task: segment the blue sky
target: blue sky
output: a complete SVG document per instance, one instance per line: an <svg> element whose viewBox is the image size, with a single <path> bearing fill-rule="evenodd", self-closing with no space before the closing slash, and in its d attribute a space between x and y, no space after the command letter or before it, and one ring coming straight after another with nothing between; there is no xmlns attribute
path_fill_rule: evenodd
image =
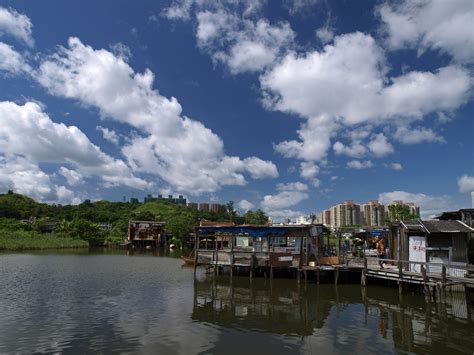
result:
<svg viewBox="0 0 474 355"><path fill-rule="evenodd" d="M116 200L153 194L182 194L197 202L234 200L241 209L262 208L276 218L317 212L349 198L361 203L374 198L386 203L396 198L419 204L425 217L444 210L470 206L470 192L474 190L472 70L474 59L474 4L470 1L428 1L366 2L313 0L251 1L170 0L166 1L80 1L0 1L0 191L11 189L49 203L78 203L86 198Z"/></svg>

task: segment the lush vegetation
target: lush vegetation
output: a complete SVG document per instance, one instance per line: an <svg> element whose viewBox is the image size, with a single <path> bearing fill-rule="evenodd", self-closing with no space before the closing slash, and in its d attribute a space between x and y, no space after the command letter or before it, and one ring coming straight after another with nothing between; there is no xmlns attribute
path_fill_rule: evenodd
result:
<svg viewBox="0 0 474 355"><path fill-rule="evenodd" d="M90 244L88 242L79 238L73 238L67 234L59 231L54 233L41 233L35 230L35 226L23 223L14 219L0 218L0 250L15 250L38 249L61 248L82 247L86 247Z"/></svg>
<svg viewBox="0 0 474 355"><path fill-rule="evenodd" d="M5 243L1 244L0 249L6 243L12 245L12 238L19 237L19 242L22 237L26 246L30 241L35 249L41 237L45 244L50 240L53 246L61 242L66 243L66 239L73 246L77 243L82 245L87 244L92 245L117 244L123 241L127 234L128 221L131 219L161 221L166 222L166 231L173 236L173 243L180 245L193 230L194 226L198 225L200 220L217 221L232 221L238 224L267 224L268 216L260 210L246 212L244 216L239 216L232 201L226 204L226 208L216 213L211 211L198 211L183 205L173 205L163 201L151 202L145 204L122 202L99 201L93 202L87 200L78 205L51 205L37 202L27 196L19 195L10 191L6 194L0 194L0 234ZM44 234L40 233L49 222L57 223L53 234ZM98 223L112 224L111 230L104 230ZM52 241L57 239L57 243Z"/></svg>

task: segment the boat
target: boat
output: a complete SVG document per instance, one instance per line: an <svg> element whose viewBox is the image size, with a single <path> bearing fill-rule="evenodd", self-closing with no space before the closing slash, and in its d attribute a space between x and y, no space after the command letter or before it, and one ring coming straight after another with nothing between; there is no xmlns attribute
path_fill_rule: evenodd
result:
<svg viewBox="0 0 474 355"><path fill-rule="evenodd" d="M193 266L195 262L194 260L194 256L181 256L181 259L184 261L185 265Z"/></svg>

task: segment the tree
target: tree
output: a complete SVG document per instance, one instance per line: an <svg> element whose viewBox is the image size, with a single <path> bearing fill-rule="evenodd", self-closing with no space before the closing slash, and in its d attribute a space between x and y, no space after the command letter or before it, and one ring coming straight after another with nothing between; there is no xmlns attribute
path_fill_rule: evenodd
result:
<svg viewBox="0 0 474 355"><path fill-rule="evenodd" d="M268 222L268 216L260 209L258 209L254 212L250 210L246 212L244 216L245 224L260 225L267 224Z"/></svg>
<svg viewBox="0 0 474 355"><path fill-rule="evenodd" d="M167 222L166 226L166 230L171 234L173 238L173 242L176 244L182 245L184 242L187 235L193 231L194 221L192 217L188 215L184 214L178 214L180 215L175 215L170 218Z"/></svg>
<svg viewBox="0 0 474 355"><path fill-rule="evenodd" d="M393 204L388 206L388 208L390 212L390 216L392 221L398 221L396 222L419 218L419 216L411 213L409 207L405 205L397 204Z"/></svg>
<svg viewBox="0 0 474 355"><path fill-rule="evenodd" d="M227 214L231 222L233 222L234 221L236 216L237 216L237 212L235 209L234 205L234 201L231 200L226 204L226 208Z"/></svg>

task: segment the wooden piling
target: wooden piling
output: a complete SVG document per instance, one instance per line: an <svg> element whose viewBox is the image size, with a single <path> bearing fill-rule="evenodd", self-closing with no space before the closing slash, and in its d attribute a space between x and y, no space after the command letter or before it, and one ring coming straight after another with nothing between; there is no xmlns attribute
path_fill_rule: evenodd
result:
<svg viewBox="0 0 474 355"><path fill-rule="evenodd" d="M398 262L398 274L399 278L398 282L399 290L399 294L402 294L403 292L403 274L402 263L399 259Z"/></svg>
<svg viewBox="0 0 474 355"><path fill-rule="evenodd" d="M337 287L339 275L339 266L335 266L334 277L334 282Z"/></svg>
<svg viewBox="0 0 474 355"><path fill-rule="evenodd" d="M431 301L430 289L429 289L427 273L425 267L422 263L421 268L421 274L422 272L424 290L426 301L429 302Z"/></svg>
<svg viewBox="0 0 474 355"><path fill-rule="evenodd" d="M446 267L443 263L442 267L441 280L441 296L440 298L442 303L446 303Z"/></svg>
<svg viewBox="0 0 474 355"><path fill-rule="evenodd" d="M368 258L364 257L364 267L362 271L361 280L361 286L364 287L367 285L367 259Z"/></svg>

